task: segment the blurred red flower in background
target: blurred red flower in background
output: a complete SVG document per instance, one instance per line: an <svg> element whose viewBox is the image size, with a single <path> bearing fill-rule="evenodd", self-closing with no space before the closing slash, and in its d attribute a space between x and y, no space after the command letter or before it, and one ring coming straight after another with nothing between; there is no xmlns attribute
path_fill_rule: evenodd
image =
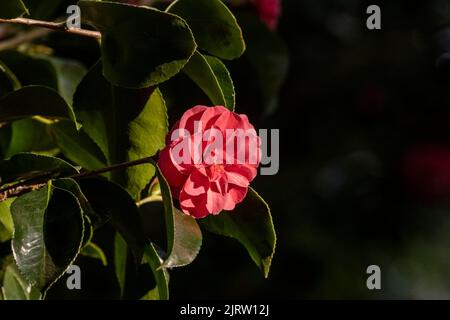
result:
<svg viewBox="0 0 450 320"><path fill-rule="evenodd" d="M450 200L450 147L444 145L433 143L423 143L415 146L406 152L403 161L402 169L407 191L413 196L420 200L433 203L446 201Z"/></svg>
<svg viewBox="0 0 450 320"><path fill-rule="evenodd" d="M279 18L281 14L281 0L252 0L253 5L255 6L261 19L271 30L275 30L277 27Z"/></svg>

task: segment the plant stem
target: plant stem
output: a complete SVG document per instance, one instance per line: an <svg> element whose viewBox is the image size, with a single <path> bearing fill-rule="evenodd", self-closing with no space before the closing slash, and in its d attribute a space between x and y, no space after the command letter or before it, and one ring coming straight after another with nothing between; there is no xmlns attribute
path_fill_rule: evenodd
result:
<svg viewBox="0 0 450 320"><path fill-rule="evenodd" d="M108 172L126 169L130 167L144 164L148 164L150 163L154 165L155 161L154 157L146 157L148 158L144 158L133 161L122 163L121 163L103 168L98 170L90 171L73 175L68 178L77 179L82 179L94 177Z"/></svg>
<svg viewBox="0 0 450 320"><path fill-rule="evenodd" d="M0 190L0 202L6 200L7 198L21 194L25 191L29 191L39 187L46 183L55 176L50 173L45 173L45 174L36 176L28 180L17 183L4 188ZM79 179L84 179L93 177L98 176L104 173L119 170L123 170L135 166L145 164L155 164L156 160L156 156L152 157L148 157L132 161L117 164L113 165L97 170L80 173L68 177L66 178Z"/></svg>
<svg viewBox="0 0 450 320"><path fill-rule="evenodd" d="M101 33L96 31L81 29L73 28L69 29L64 22L52 22L40 20L31 19L27 18L17 18L13 19L0 19L0 23L18 24L23 25L38 27L59 31L75 34L83 36L92 37L97 39L101 39Z"/></svg>

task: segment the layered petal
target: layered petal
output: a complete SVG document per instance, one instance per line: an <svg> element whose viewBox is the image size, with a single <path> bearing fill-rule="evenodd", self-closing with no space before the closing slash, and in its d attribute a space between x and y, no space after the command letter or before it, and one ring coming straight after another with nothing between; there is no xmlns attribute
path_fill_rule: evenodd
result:
<svg viewBox="0 0 450 320"><path fill-rule="evenodd" d="M210 107L196 106L186 112L171 131L179 129L180 135L173 135L174 141L169 141L165 149L161 151L159 165L171 188L174 198L178 199L182 211L198 219L211 215L216 215L225 210L232 210L245 198L251 181L256 177L260 159L260 140L254 128L248 120L247 116L234 113L222 106ZM239 138L226 136L231 132L244 133L245 141ZM228 150L226 142L234 138L234 148ZM251 155L257 153L256 161L251 161ZM233 161L231 163L227 162L227 152ZM254 139L253 143L247 143L249 139ZM188 157L182 157L188 153Z"/></svg>

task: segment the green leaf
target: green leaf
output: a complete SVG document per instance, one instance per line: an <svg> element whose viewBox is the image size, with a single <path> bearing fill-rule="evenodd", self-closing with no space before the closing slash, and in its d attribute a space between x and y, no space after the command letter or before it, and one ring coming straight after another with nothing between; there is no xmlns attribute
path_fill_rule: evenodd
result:
<svg viewBox="0 0 450 320"><path fill-rule="evenodd" d="M140 300L160 300L160 296L159 294L158 287L155 287L155 288L151 290L142 297L141 296Z"/></svg>
<svg viewBox="0 0 450 320"><path fill-rule="evenodd" d="M10 240L12 238L13 230L13 223L10 211L10 206L12 201L11 199L7 199L5 200L0 202L0 243Z"/></svg>
<svg viewBox="0 0 450 320"><path fill-rule="evenodd" d="M240 57L245 50L245 43L242 35L242 31L235 18L231 12L223 2L219 0L179 0L174 2L168 7L166 11L176 14L186 20L193 33L198 46L202 49L220 58L231 60Z"/></svg>
<svg viewBox="0 0 450 320"><path fill-rule="evenodd" d="M80 187L96 214L101 217L103 221L109 221L116 231L118 231L125 240L130 248L136 260L140 262L142 258L144 248L147 242L142 226L141 220L138 209L134 201L125 190L118 185L103 179L94 179L81 179L79 182Z"/></svg>
<svg viewBox="0 0 450 320"><path fill-rule="evenodd" d="M102 33L102 40L101 44L104 76L114 85L131 88L142 88L159 84L167 80L179 72L187 62L196 49L196 45L192 33L184 20L175 15L160 11L152 8L132 6L113 2L103 1L102 2L81 0L78 4L82 12L82 19L92 25Z"/></svg>
<svg viewBox="0 0 450 320"><path fill-rule="evenodd" d="M120 297L123 299L125 291L126 272L127 266L128 249L126 241L123 238L118 232L116 232L114 242L114 263L116 275L119 284L120 290Z"/></svg>
<svg viewBox="0 0 450 320"><path fill-rule="evenodd" d="M88 200L82 191L79 185L74 179L70 178L60 178L53 181L54 186L69 192L77 199L82 209L83 214L89 216L95 216L95 213ZM90 225L90 221L88 217L86 222L85 220L84 226ZM86 243L90 240L91 239L87 239Z"/></svg>
<svg viewBox="0 0 450 320"><path fill-rule="evenodd" d="M71 193L78 201L82 210L83 219L84 233L82 243L82 248L84 248L91 240L93 236L93 226L90 217L97 217L93 209L78 184L74 179L70 178L60 178L52 181L53 186L57 187Z"/></svg>
<svg viewBox="0 0 450 320"><path fill-rule="evenodd" d="M101 65L97 64L87 75L80 84L74 98L74 109L83 126L83 130L95 141L105 155L109 164L115 164L134 160L155 155L161 149L165 146L165 139L168 129L166 107L160 91L156 88L136 89L128 89L111 86L101 73ZM134 167L111 174L113 180L123 186L135 199L139 198L141 190L146 186L154 175L154 168L149 164Z"/></svg>
<svg viewBox="0 0 450 320"><path fill-rule="evenodd" d="M0 60L16 75L18 80L25 86L36 85L41 85L58 91L67 103L71 106L73 95L77 86L87 72L86 68L81 64L74 60L66 59L45 55L37 55L27 54L12 50L0 51Z"/></svg>
<svg viewBox="0 0 450 320"><path fill-rule="evenodd" d="M21 85L14 73L4 64L0 61L0 97L1 97L10 92L18 89L22 86Z"/></svg>
<svg viewBox="0 0 450 320"><path fill-rule="evenodd" d="M96 143L84 132L83 128L77 131L71 122L67 121L60 121L50 126L51 130L56 143L66 157L78 165L88 170L93 170L100 169L106 166L106 159L102 152ZM105 175L109 177L109 174Z"/></svg>
<svg viewBox="0 0 450 320"><path fill-rule="evenodd" d="M9 160L0 160L0 185L17 180L24 180L33 178L37 176L41 178L44 174L48 178L55 177L53 178L73 175L78 173L77 169L72 166L68 163L58 158L28 153L22 153L12 156Z"/></svg>
<svg viewBox="0 0 450 320"><path fill-rule="evenodd" d="M239 241L247 250L252 259L261 270L267 279L269 272L276 245L276 236L269 207L265 202L254 190L250 188L247 196L243 202L237 206L233 212L223 212L217 216L210 216L200 221L201 225L211 232L221 235L231 237Z"/></svg>
<svg viewBox="0 0 450 320"><path fill-rule="evenodd" d="M18 268L30 284L45 292L57 279L63 275L69 266L73 263L81 248L83 238L84 226L81 207L78 201L71 193L53 186L49 182L45 187L25 194L17 198L10 207L15 229L12 244L13 253Z"/></svg>
<svg viewBox="0 0 450 320"><path fill-rule="evenodd" d="M214 105L218 106L219 105L224 106L234 111L235 101L235 95L234 86L229 72L223 63L217 58L210 56L204 56L197 51L183 70L206 94Z"/></svg>
<svg viewBox="0 0 450 320"><path fill-rule="evenodd" d="M190 264L196 257L200 250L202 242L202 233L195 219L190 216L185 214L173 206L173 201L169 186L166 180L158 168L157 170L165 212L165 216L167 236L167 256L163 263L164 268L180 267Z"/></svg>
<svg viewBox="0 0 450 320"><path fill-rule="evenodd" d="M256 78L258 82L264 107L264 111L266 115L270 115L277 109L279 96L280 91L287 77L289 70L290 59L288 50L285 44L278 34L269 30L265 24L261 22L259 18L254 15L243 15L238 18L245 31L245 35L247 42L247 50L246 54L251 65L255 71Z"/></svg>
<svg viewBox="0 0 450 320"><path fill-rule="evenodd" d="M81 81L87 72L86 68L80 63L74 60L65 59L53 57L46 57L53 65L57 74L58 84L58 90L61 95L66 101L70 105L72 105L73 96L75 92L78 85Z"/></svg>
<svg viewBox="0 0 450 320"><path fill-rule="evenodd" d="M27 86L7 94L0 99L0 122L6 122L36 116L41 116L53 119L69 119L76 123L75 116L72 109L65 101L55 90L42 86Z"/></svg>
<svg viewBox="0 0 450 320"><path fill-rule="evenodd" d="M91 242L88 242L81 250L80 254L91 258L100 260L102 262L103 266L107 266L108 264L106 256L101 248L97 245Z"/></svg>
<svg viewBox="0 0 450 320"><path fill-rule="evenodd" d="M152 271L154 275L156 283L156 287L158 291L158 296L159 300L169 300L169 276L168 272L166 268L161 265L163 261L160 257L154 245L150 244L145 247L144 256L145 261L149 264Z"/></svg>
<svg viewBox="0 0 450 320"><path fill-rule="evenodd" d="M18 153L25 152L30 152L48 155L53 155L58 152L49 133L48 126L47 124L29 118L15 121L11 124L11 138L4 157L8 158ZM74 126L72 122L70 126Z"/></svg>
<svg viewBox="0 0 450 320"><path fill-rule="evenodd" d="M4 300L40 300L41 296L40 292L34 287L29 284L24 280L16 266L13 264L11 264L6 267L5 276L4 274L3 284L1 289Z"/></svg>
<svg viewBox="0 0 450 320"><path fill-rule="evenodd" d="M19 17L26 13L28 13L27 9L21 0L4 0L0 1L0 18L3 19L11 19Z"/></svg>
<svg viewBox="0 0 450 320"><path fill-rule="evenodd" d="M58 91L58 75L54 66L47 58L27 54L13 50L0 51L0 59L14 74L23 86L36 85L42 85Z"/></svg>

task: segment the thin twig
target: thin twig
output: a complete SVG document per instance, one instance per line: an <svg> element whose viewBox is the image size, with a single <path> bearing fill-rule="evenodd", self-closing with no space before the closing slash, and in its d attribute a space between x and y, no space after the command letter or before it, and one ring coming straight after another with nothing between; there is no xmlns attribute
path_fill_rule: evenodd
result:
<svg viewBox="0 0 450 320"><path fill-rule="evenodd" d="M103 168L98 170L90 171L69 176L69 178L76 179L84 179L93 177L101 175L101 174L113 171L122 170L131 167L144 164L151 164L155 162L155 161L154 157L146 157L148 158L144 158L133 161L122 163L121 163Z"/></svg>
<svg viewBox="0 0 450 320"><path fill-rule="evenodd" d="M16 193L24 188L31 188L34 186L36 186L44 184L48 181L52 179L55 175L54 173L44 172L46 173L36 175L28 179L12 185L10 185L1 189L0 190L0 200L1 198L2 200L5 195L8 197L12 195L15 195Z"/></svg>
<svg viewBox="0 0 450 320"><path fill-rule="evenodd" d="M16 18L14 19L0 19L0 23L18 24L49 29L57 31L65 32L78 35L96 38L97 39L101 39L101 33L99 32L90 30L73 28L68 29L65 22L52 22L40 20L31 19L27 18Z"/></svg>
<svg viewBox="0 0 450 320"><path fill-rule="evenodd" d="M23 193L24 189L32 190L36 187L41 186L46 183L53 178L55 178L54 174L45 173L45 174L36 176L28 180L17 183L13 185L8 186L0 190L0 202L3 201L12 196L16 196L20 193ZM69 176L68 178L77 179L84 179L98 176L104 173L113 171L122 170L135 166L145 164L154 164L156 157L146 157L138 160L121 163L113 165L97 170L80 173Z"/></svg>

